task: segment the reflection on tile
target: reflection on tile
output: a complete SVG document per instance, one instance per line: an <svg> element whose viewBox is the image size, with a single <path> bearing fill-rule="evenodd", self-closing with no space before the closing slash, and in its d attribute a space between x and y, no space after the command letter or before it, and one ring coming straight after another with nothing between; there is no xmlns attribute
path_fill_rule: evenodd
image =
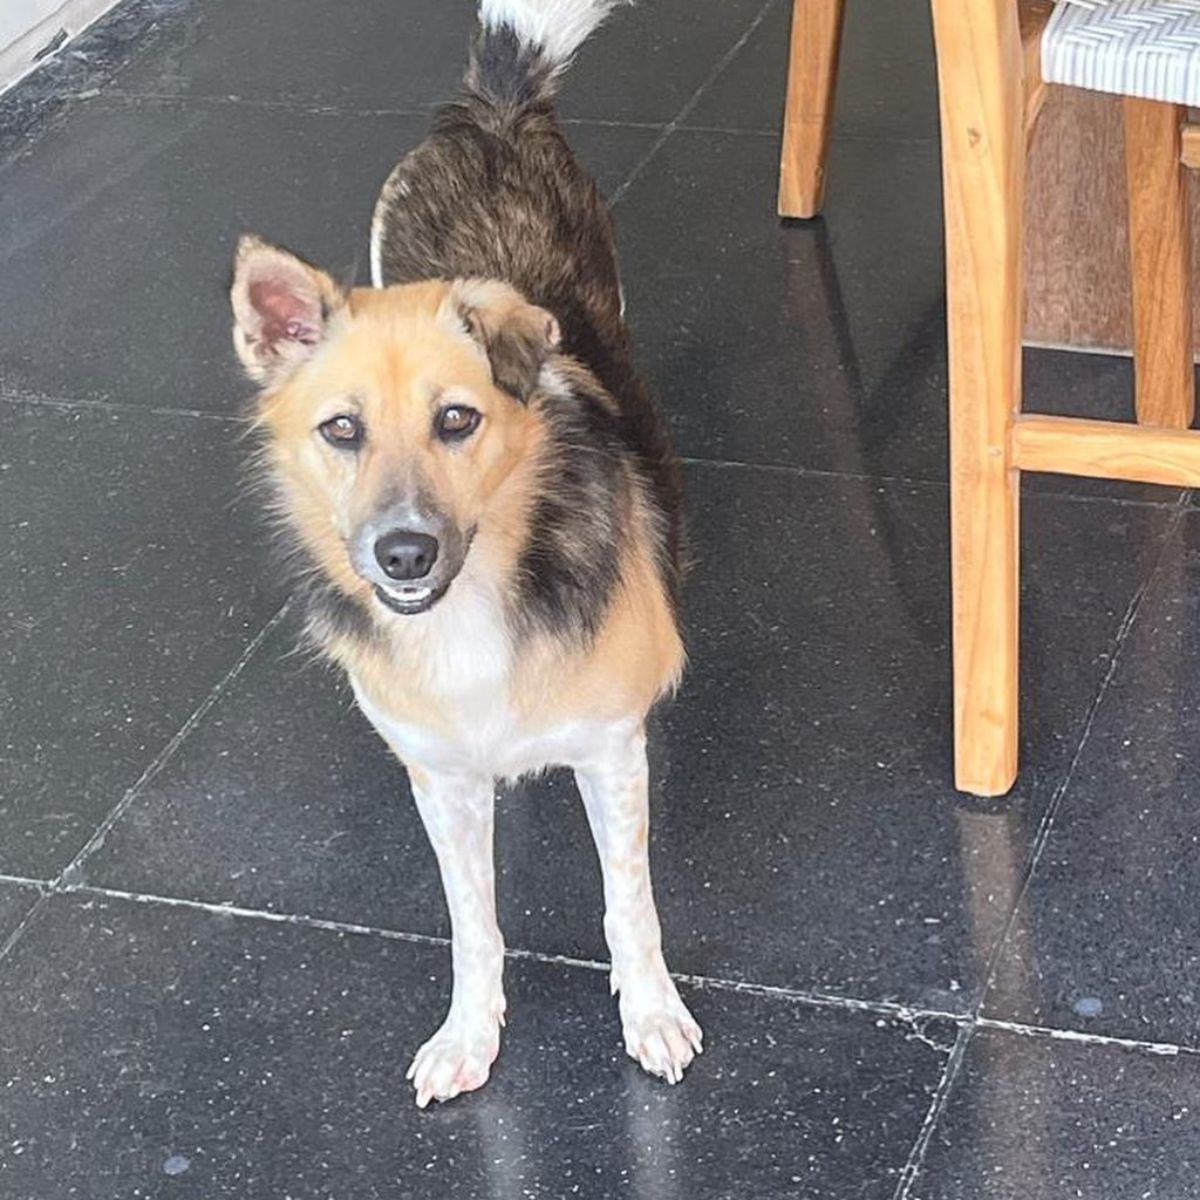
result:
<svg viewBox="0 0 1200 1200"><path fill-rule="evenodd" d="M1090 1200L1126 1200L1163 1197L1182 1200L1200 1196L1200 1057L1165 1057L1128 1050L981 1031L975 1035L911 1196L916 1200L1027 1200L1055 1197L1086 1197Z"/></svg>
<svg viewBox="0 0 1200 1200"><path fill-rule="evenodd" d="M7 1196L86 1194L92 1200L158 1194L202 1198L262 1196L393 1195L398 1182L411 1198L627 1195L655 1200L822 1195L889 1197L942 1070L953 1028L931 1022L920 1033L872 1016L714 990L689 991L686 998L708 1029L708 1046L683 1083L673 1088L646 1078L623 1056L616 1014L601 973L525 961L508 964L509 1027L493 1079L482 1092L421 1114L403 1077L411 1054L439 1019L448 991L448 952L443 948L78 896L57 899L5 964L23 986L0 994L5 1061L6 1154L0 1158L0 1180Z"/></svg>
<svg viewBox="0 0 1200 1200"><path fill-rule="evenodd" d="M986 1006L991 1015L1117 1036L1200 1045L1200 910L1194 901L1200 862L1200 764L1193 750L1200 696L1200 676L1194 666L1200 656L1200 514L1191 511L1167 548L1158 577L1123 648L1116 676L1104 699L1001 962L997 985Z"/></svg>
<svg viewBox="0 0 1200 1200"><path fill-rule="evenodd" d="M92 830L226 673L281 601L281 592L261 562L264 538L239 491L243 449L233 424L158 416L148 424L138 413L0 402L0 657L0 872L51 878L86 841Z"/></svg>
<svg viewBox="0 0 1200 1200"><path fill-rule="evenodd" d="M624 195L617 210L629 313L645 370L660 395L683 454L737 461L779 463L884 476L945 477L943 268L938 203L938 164L932 151L887 144L848 148L841 156L849 194L822 224L783 225L774 214L775 147L764 139L680 131L668 142ZM899 191L912 194L914 204L899 206L888 199Z"/></svg>

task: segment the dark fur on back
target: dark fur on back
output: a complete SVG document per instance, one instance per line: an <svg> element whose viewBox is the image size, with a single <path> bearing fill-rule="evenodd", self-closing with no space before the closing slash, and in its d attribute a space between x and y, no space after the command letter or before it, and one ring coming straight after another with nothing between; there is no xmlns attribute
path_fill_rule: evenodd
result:
<svg viewBox="0 0 1200 1200"><path fill-rule="evenodd" d="M632 535L628 487L624 487L626 451L609 401L586 376L574 381L569 403L553 397L545 404L545 417L550 436L545 456L548 477L540 491L531 519L530 537L520 563L519 594L511 616L519 632L532 632L540 628L573 633L587 641L598 632L613 591L620 578L620 551Z"/></svg>
<svg viewBox="0 0 1200 1200"><path fill-rule="evenodd" d="M510 30L481 30L474 41L462 98L438 111L430 136L396 167L380 198L379 283L389 285L429 278L484 277L503 280L555 315L562 327L562 350L586 366L601 386L599 391L578 371L570 371L571 395L548 402L554 475L536 509L514 608L518 620L560 633L596 631L618 578L621 539L630 533L622 482L631 476L654 512L657 561L669 599L678 600L681 548L681 488L678 468L661 422L633 366L630 340L621 315L621 296L610 213L595 184L580 168L557 124L552 104L557 74L537 50L521 46Z"/></svg>

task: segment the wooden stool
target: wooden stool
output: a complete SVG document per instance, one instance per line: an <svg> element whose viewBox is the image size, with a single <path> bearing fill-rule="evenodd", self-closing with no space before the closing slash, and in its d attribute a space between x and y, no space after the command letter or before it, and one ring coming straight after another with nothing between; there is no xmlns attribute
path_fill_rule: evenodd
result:
<svg viewBox="0 0 1200 1200"><path fill-rule="evenodd" d="M1200 432L1189 431L1194 413L1190 228L1185 167L1200 164L1200 131L1187 126L1187 104L1200 104L1200 14L1154 0L1109 0L1098 7L1034 0L931 0L939 75L947 268L955 782L960 791L1001 796L1017 776L1019 555L1018 497L1021 470L1193 487L1200 485ZM1133 287L1136 424L1021 414L1022 236L1024 170L1028 143L1048 81L1123 94ZM779 204L781 216L812 217L821 207L844 0L795 0Z"/></svg>

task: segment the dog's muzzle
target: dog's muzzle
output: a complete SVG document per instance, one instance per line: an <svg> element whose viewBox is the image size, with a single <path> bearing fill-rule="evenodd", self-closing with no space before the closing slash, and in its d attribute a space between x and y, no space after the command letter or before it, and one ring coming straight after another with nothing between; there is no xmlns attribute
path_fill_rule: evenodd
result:
<svg viewBox="0 0 1200 1200"><path fill-rule="evenodd" d="M354 570L371 585L380 604L389 611L405 617L427 612L443 597L461 569L470 540L451 522L427 511L393 511L364 525L348 547Z"/></svg>

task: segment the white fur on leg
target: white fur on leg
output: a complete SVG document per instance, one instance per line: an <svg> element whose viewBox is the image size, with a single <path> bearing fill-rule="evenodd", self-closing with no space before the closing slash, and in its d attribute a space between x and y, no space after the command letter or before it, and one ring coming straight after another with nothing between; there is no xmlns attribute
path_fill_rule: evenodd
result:
<svg viewBox="0 0 1200 1200"><path fill-rule="evenodd" d="M702 1031L680 998L662 956L660 927L651 889L648 848L648 778L644 731L641 727L614 729L610 742L593 760L576 766L576 777L599 853L603 873L606 908L604 924L613 964L612 987L618 993L626 1051L646 1070L676 1084L702 1045Z"/></svg>
<svg viewBox="0 0 1200 1200"><path fill-rule="evenodd" d="M481 24L490 29L511 28L522 44L540 46L553 63L565 64L589 35L602 23L614 7L629 0L480 0L479 15Z"/></svg>
<svg viewBox="0 0 1200 1200"><path fill-rule="evenodd" d="M496 921L493 858L494 787L491 779L472 775L442 775L410 766L413 793L428 836L437 856L452 926L453 987L449 1013L439 1030L418 1052L407 1074L416 1092L416 1103L423 1108L432 1100L444 1101L484 1085L498 1053L505 1008L502 980L504 943Z"/></svg>

